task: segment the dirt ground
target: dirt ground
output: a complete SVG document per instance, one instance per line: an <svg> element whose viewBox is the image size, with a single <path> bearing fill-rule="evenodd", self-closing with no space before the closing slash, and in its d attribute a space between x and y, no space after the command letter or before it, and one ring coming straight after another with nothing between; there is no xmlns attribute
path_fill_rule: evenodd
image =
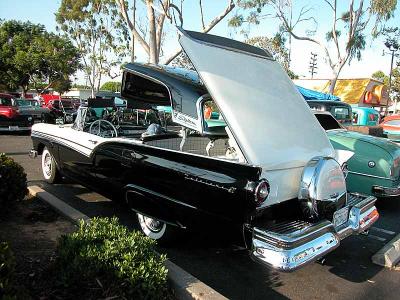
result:
<svg viewBox="0 0 400 300"><path fill-rule="evenodd" d="M8 209L9 212L0 214L0 241L7 241L10 245L16 259L16 282L27 298L39 299L43 300L48 299L57 299L58 291L52 290L51 279L51 272L55 258L55 251L57 243L57 239L63 234L69 233L75 231L75 226L70 222L51 209L48 205L35 198L31 198L20 202L17 202L14 207Z"/></svg>

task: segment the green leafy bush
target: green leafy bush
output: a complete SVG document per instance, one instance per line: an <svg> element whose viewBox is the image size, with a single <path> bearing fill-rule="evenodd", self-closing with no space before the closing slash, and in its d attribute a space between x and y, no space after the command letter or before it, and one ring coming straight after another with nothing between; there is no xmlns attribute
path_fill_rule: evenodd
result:
<svg viewBox="0 0 400 300"><path fill-rule="evenodd" d="M23 168L11 158L7 156L2 152L0 155L0 211L6 208L10 205L11 201L17 201L23 199L27 193L27 178Z"/></svg>
<svg viewBox="0 0 400 300"><path fill-rule="evenodd" d="M167 279L167 271L164 265L165 256L159 256L154 250L155 242L139 233L130 231L119 223L118 218L93 218L89 224L81 223L77 232L61 237L58 244L57 272L63 285L71 292L74 288L81 296L83 290L90 291L90 299L117 296L131 299L162 299L168 296Z"/></svg>
<svg viewBox="0 0 400 300"><path fill-rule="evenodd" d="M13 254L6 242L0 242L0 299L16 299L14 285L15 261Z"/></svg>

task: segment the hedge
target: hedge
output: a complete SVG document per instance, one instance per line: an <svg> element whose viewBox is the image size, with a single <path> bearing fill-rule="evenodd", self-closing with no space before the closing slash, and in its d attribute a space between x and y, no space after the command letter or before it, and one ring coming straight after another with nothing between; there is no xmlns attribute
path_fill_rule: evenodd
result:
<svg viewBox="0 0 400 300"><path fill-rule="evenodd" d="M9 247L9 245L5 242L0 242L0 299L16 299L16 294L14 286L15 263L15 259L12 252Z"/></svg>
<svg viewBox="0 0 400 300"><path fill-rule="evenodd" d="M118 219L114 218L93 218L89 224L82 222L76 232L60 237L58 245L56 267L60 282L68 290L81 295L83 290L90 291L90 298L110 297L117 296L129 299L162 299L168 297L167 270L164 265L166 259L164 255L159 256L154 250L155 242L138 232L130 231L125 227L119 224Z"/></svg>
<svg viewBox="0 0 400 300"><path fill-rule="evenodd" d="M0 211L3 211L7 208L15 201L23 200L27 193L27 177L22 166L17 163L11 158L7 156L2 152L0 155Z"/></svg>

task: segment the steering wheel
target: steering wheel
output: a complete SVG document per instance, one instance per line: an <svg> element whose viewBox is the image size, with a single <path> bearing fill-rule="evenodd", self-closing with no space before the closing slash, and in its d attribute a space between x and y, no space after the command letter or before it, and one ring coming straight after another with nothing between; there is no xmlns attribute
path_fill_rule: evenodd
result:
<svg viewBox="0 0 400 300"><path fill-rule="evenodd" d="M102 119L98 119L91 123L90 127L89 128L89 133L92 134L107 138L108 137L116 137L118 136L118 132L115 126L110 122L106 120ZM93 126L96 124L98 126Z"/></svg>

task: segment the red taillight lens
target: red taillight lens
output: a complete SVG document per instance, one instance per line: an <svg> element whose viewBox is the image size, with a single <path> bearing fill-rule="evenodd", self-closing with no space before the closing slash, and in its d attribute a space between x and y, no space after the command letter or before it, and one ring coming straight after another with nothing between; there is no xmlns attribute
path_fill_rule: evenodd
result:
<svg viewBox="0 0 400 300"><path fill-rule="evenodd" d="M260 206L267 198L270 192L270 186L267 180L264 179L260 181L255 190L255 199L257 206Z"/></svg>

